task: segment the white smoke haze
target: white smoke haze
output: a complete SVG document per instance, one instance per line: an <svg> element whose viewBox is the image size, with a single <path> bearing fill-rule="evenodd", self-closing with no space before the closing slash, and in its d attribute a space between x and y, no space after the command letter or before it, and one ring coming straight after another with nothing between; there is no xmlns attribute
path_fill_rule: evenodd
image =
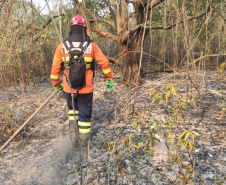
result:
<svg viewBox="0 0 226 185"><path fill-rule="evenodd" d="M1 167L5 168L1 168L0 184L2 184L1 180L3 180L5 184L9 185L13 184L22 185L27 184L36 185L34 184L43 185L61 185L66 183L64 182L68 175L67 172L67 165L78 158L79 154L73 146L68 135L56 141L53 140L49 143L40 143L40 141L27 146L27 148L20 151L13 153L14 156L10 155L4 158L4 160L1 156ZM11 164L9 165L3 165L5 164ZM2 179L1 176L5 178Z"/></svg>

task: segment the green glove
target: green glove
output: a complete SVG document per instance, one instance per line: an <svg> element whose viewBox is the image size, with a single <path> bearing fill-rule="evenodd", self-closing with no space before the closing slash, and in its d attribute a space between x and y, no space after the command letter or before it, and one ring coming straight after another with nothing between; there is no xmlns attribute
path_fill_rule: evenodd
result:
<svg viewBox="0 0 226 185"><path fill-rule="evenodd" d="M106 81L105 84L106 90L108 90L109 92L110 95L113 90L114 90L114 86L115 86L112 80L108 80L110 81ZM108 89L109 87L109 90Z"/></svg>
<svg viewBox="0 0 226 185"><path fill-rule="evenodd" d="M60 88L59 93L63 91L63 87L61 82L59 85L59 86L54 87L54 89L55 91Z"/></svg>

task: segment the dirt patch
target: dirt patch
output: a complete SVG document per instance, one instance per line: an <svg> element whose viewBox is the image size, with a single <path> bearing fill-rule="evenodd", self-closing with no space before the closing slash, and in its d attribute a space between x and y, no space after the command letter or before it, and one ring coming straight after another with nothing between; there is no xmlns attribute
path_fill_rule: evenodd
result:
<svg viewBox="0 0 226 185"><path fill-rule="evenodd" d="M150 97L151 89L162 91L162 87L171 83L184 95L197 94L196 107L189 107L184 119L184 124L180 124L177 129L172 129L176 138L184 129L190 129L199 133L201 137L196 137L195 148L195 155L190 156L186 153L180 152L185 167L193 160L196 177L192 179L193 184L213 183L222 180L226 174L226 161L225 116L219 119L225 106L226 88L226 82L214 71L209 71L205 75L198 73L191 75L192 82L187 79L187 74L174 75L164 74L157 74L149 75L149 79L146 78L143 85L133 88L120 83L120 75L115 77L116 88L111 97L106 94L104 88L104 82L96 77L94 97L93 124L89 149L82 148L82 163L79 156L80 149L72 146L69 137L66 105L60 94L56 95L34 118L9 146L1 153L0 166L0 184L44 184L79 184L81 180L79 170L82 165L83 173L83 184L174 184L179 181L178 176L180 170L172 158L172 151L168 150L166 138L162 135L157 136L159 140L152 149L150 155L140 151L126 151L121 140L132 135L135 140L145 138L145 131L141 134L134 129L134 124L139 121L147 122L152 118L161 122L160 133L164 133L167 126L167 121L171 113L164 104L153 103ZM53 91L50 79L44 82L29 86L25 94L12 88L0 93L1 105L1 127L10 126L11 131L1 130L6 134L0 136L2 144L44 101ZM110 143L118 138L117 150L113 150Z"/></svg>

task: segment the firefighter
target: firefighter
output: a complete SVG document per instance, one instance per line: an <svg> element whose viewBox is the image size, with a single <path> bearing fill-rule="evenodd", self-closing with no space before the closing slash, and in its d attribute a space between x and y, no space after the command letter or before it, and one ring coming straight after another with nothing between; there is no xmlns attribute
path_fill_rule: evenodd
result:
<svg viewBox="0 0 226 185"><path fill-rule="evenodd" d="M71 19L70 24L70 29L69 36L63 40L74 42L82 42L87 41L91 44L86 48L84 55L84 59L86 63L85 79L86 83L85 87L81 88L77 94L76 89L72 89L73 93L78 95L74 97L74 103L76 119L74 117L71 94L70 88L67 79L67 74L66 69L63 69L63 81L61 85L59 78L62 66L65 62L69 63L69 54L67 50L68 49L64 49L66 58L66 62L63 53L62 48L65 48L63 42L59 44L54 55L50 78L52 79L52 83L55 89L62 88L64 92L68 108L69 109L68 114L70 134L71 139L76 146L78 143L76 125L77 124L80 140L83 147L87 146L91 129L91 123L92 105L94 86L94 71L90 69L95 60L101 67L105 77L105 88L111 93L114 89L114 84L112 80L113 74L110 68L109 62L107 58L97 46L90 38L87 34L87 27L85 19L78 15ZM69 72L70 74L70 67Z"/></svg>

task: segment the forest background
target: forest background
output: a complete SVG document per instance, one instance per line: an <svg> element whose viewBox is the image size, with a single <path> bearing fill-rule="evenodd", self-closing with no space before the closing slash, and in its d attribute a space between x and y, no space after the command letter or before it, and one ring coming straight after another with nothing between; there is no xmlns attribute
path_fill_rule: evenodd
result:
<svg viewBox="0 0 226 185"><path fill-rule="evenodd" d="M157 162L155 173L159 176L158 169L164 174L161 178L168 184L171 177L175 177L171 182L179 184L204 184L208 182L222 185L225 180L225 116L226 112L225 101L226 92L225 65L226 34L225 30L226 10L226 0L154 0L130 1L126 0L58 1L48 1L61 37L66 38L69 33L69 23L72 17L78 14L86 18L88 26L88 33L108 58L111 64L111 68L115 74L114 81L117 87L111 97L105 97L102 90L103 82L96 80L93 123L104 125L107 129L97 131L93 129L92 138L96 138L96 145L91 152L105 154L102 149L111 155L99 166L109 166L104 170L104 184L111 181L118 182L123 181L125 169L129 174L128 180L135 174L134 182L138 178L145 180L136 171L145 171L140 165L150 160L147 169L154 164L153 154L158 157L159 147L154 151L155 144L163 144L168 147L166 156L162 158L168 160L169 164L177 164L177 169L161 166L168 165L167 161ZM0 128L1 144L8 139L26 119L49 95L53 90L49 79L53 56L59 40L45 1L0 0L0 57L1 61L0 70L1 105L0 116ZM60 101L56 101L47 105L47 110L43 109L42 114L24 129L16 139L25 144L28 138L32 143L32 137L42 138L42 141L37 140L37 145L54 147L54 142L59 136L55 130L57 122L66 123L67 117ZM100 162L96 154L86 167L92 165L91 176L86 175L87 181L92 183L100 177L96 174L95 167ZM65 182L79 179L78 173L73 173L74 177L67 176L62 178ZM20 151L26 156L35 151L32 145L27 144L30 148L27 154L25 149ZM2 169L6 169L3 178L6 183L9 173L2 162ZM65 126L58 127L59 133L66 134ZM9 159L7 164L11 164L12 157L9 153L3 160ZM153 176L144 174L148 182L153 181ZM39 160L36 154L30 157L31 162L36 158L39 165ZM15 165L14 174L19 173L19 165ZM49 142L49 134L54 131L51 142ZM27 164L26 168L28 172L32 165ZM50 127L49 131L44 129L46 124ZM109 174L113 171L115 180ZM35 128L40 128L39 132L35 133ZM111 161L115 161L112 166L108 165ZM48 109L49 105L56 108ZM106 132L109 137L103 137ZM73 166L72 172L78 166ZM49 151L47 147L43 150ZM9 151L14 150L9 147Z"/></svg>
<svg viewBox="0 0 226 185"><path fill-rule="evenodd" d="M224 61L226 36L225 29L225 0L219 0L213 1L203 0L199 1L195 0L189 1L178 0L128 1L85 1L80 3L76 0L72 1L54 1L50 3L60 34L64 38L69 34L69 22L72 17L79 14L86 18L89 28L88 32L112 63L116 63L122 67L122 81L132 85L136 85L142 82L142 76L150 72L166 71L167 72L175 72L184 67L191 69L196 64L200 65L200 62L217 67ZM0 83L5 86L14 83L23 82L25 91L25 83L37 77L43 77L49 74L55 49L59 41L45 2L41 3L42 7L36 2L32 1L9 1L3 0L0 7L1 17L1 30L0 35L1 41L1 50ZM193 61L199 57L204 60ZM212 59L209 55L213 55Z"/></svg>

